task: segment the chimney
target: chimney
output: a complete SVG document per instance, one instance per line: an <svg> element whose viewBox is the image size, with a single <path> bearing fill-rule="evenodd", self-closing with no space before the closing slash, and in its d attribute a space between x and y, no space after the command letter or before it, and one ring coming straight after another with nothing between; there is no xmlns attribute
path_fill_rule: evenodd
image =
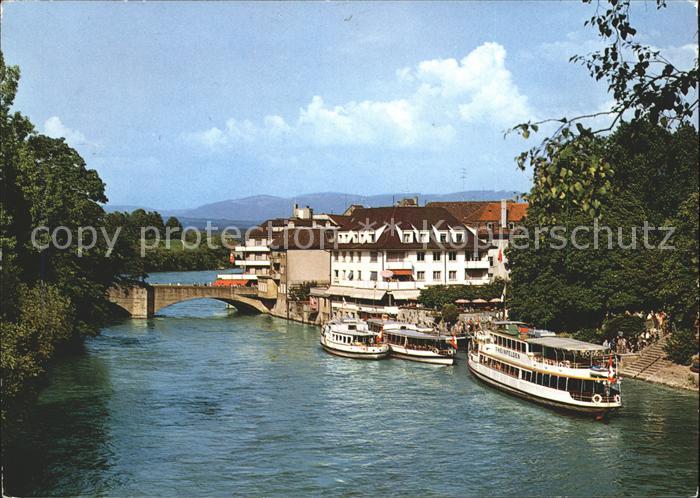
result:
<svg viewBox="0 0 700 498"><path fill-rule="evenodd" d="M507 226L507 202L506 198L501 200L500 215L500 224L501 228L506 228Z"/></svg>

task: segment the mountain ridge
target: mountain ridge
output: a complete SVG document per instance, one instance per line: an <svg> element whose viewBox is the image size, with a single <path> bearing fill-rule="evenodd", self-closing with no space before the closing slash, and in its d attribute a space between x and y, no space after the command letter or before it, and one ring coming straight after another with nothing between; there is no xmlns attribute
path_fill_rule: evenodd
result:
<svg viewBox="0 0 700 498"><path fill-rule="evenodd" d="M514 199L519 192L502 190L476 190L439 194L406 193L394 194L358 195L339 192L321 192L285 197L264 194L213 202L193 208L156 210L164 216L173 216L194 219L243 220L251 222L260 222L266 219L290 216L294 204L311 207L317 213L330 213L341 214L350 204L361 204L367 207L388 206L403 198L418 197L420 205L435 201L493 201L503 199ZM137 209L138 206L108 205L104 207L107 211L130 210Z"/></svg>

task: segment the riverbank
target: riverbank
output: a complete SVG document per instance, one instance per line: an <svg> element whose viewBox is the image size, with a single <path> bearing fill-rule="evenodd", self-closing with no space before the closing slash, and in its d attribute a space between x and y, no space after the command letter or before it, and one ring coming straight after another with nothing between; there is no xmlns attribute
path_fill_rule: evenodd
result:
<svg viewBox="0 0 700 498"><path fill-rule="evenodd" d="M655 384L662 385L674 388L692 391L698 393L698 374L691 372L689 367L676 364L672 364L662 368L652 376L637 379Z"/></svg>

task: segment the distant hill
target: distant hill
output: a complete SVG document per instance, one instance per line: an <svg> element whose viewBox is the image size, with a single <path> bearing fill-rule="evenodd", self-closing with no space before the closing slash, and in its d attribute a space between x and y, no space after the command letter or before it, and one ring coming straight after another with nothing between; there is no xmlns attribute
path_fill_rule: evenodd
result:
<svg viewBox="0 0 700 498"><path fill-rule="evenodd" d="M361 204L367 207L392 206L394 202L407 197L418 197L420 206L430 201L489 200L511 199L517 196L519 192L507 191L489 191L480 190L458 192L446 194L427 194L415 193L385 194L365 196L336 192L314 193L285 198L271 195L260 195L228 200L207 204L192 209L163 210L155 209L165 216L177 216L182 223L197 226L204 226L204 220L212 220L212 224L219 226L226 224L240 226L248 226L272 218L289 216L295 203L301 206L309 206L317 213L342 213L350 204ZM108 211L132 211L142 206L108 206L104 207ZM150 208L143 209L154 210Z"/></svg>
<svg viewBox="0 0 700 498"><path fill-rule="evenodd" d="M390 206L397 200L407 197L418 197L421 206L430 201L485 200L491 200L510 199L516 196L518 192L506 191L466 191L447 194L422 194L418 193L384 194L369 196L361 196L335 192L307 194L288 198L266 195L261 195L206 204L196 208L181 211L183 216L202 218L210 217L245 220L255 220L260 221L271 218L289 216L294 203L304 206L311 206L316 213L332 213L341 214L350 204L361 204L367 207Z"/></svg>

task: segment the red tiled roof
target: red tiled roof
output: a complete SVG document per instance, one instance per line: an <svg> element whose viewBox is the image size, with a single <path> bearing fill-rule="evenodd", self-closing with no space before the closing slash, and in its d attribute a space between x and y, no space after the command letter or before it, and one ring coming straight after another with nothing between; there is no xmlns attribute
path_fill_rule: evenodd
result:
<svg viewBox="0 0 700 498"><path fill-rule="evenodd" d="M468 225L480 224L489 222L496 223L500 222L501 214L501 201L463 201L461 202L434 202L428 203L428 206L437 206L445 208L458 218ZM517 223L522 221L526 215L528 204L511 201L507 201L507 222L512 222Z"/></svg>
<svg viewBox="0 0 700 498"><path fill-rule="evenodd" d="M274 233L270 245L272 250L277 250L332 249L334 244L336 229L312 228L288 228Z"/></svg>
<svg viewBox="0 0 700 498"><path fill-rule="evenodd" d="M353 231L376 230L382 227L386 227L377 240L372 243L338 243L338 249L368 249L397 250L444 249L448 250L471 249L476 245L476 239L470 230L447 210L441 207L432 206L422 207L413 207L395 206L393 207L367 208L358 208L354 210L348 222L343 226L342 231L353 230ZM440 242L434 239L432 232L430 242L417 242L406 243L401 240L398 229L403 230L415 228L421 230L432 228L444 229L451 228L461 230L464 234L464 241L458 243Z"/></svg>

